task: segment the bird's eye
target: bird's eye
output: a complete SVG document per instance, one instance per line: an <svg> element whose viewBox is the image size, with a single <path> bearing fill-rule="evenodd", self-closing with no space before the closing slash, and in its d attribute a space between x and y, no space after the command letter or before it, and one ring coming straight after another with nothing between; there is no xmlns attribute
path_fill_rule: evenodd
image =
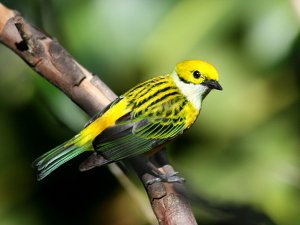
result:
<svg viewBox="0 0 300 225"><path fill-rule="evenodd" d="M201 73L197 70L196 69L193 73L194 78L198 79L199 78L201 77Z"/></svg>

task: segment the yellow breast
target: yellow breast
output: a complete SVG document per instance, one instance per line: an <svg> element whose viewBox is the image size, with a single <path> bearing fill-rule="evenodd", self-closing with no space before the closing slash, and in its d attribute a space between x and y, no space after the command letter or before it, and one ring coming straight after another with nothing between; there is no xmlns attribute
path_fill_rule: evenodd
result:
<svg viewBox="0 0 300 225"><path fill-rule="evenodd" d="M189 102L186 107L185 109L186 119L186 129L190 127L196 120L200 112L200 110L195 107L191 102Z"/></svg>

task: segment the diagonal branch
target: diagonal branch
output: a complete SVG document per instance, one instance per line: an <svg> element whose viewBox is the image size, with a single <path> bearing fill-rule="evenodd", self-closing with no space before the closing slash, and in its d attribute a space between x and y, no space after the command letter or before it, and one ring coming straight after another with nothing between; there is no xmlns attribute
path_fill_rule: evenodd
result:
<svg viewBox="0 0 300 225"><path fill-rule="evenodd" d="M98 77L87 70L82 66L55 40L32 26L17 12L7 8L0 3L0 41L18 55L30 66L37 72L51 83L56 86L91 116L98 112L102 108L114 99L116 96ZM156 183L146 186L147 180L154 178L149 174L140 170L139 166L133 164L133 168L139 176L145 187L153 210L160 224L166 224L170 225L177 224L196 224L190 205L186 198L175 190L175 186L180 184ZM162 165L160 169L166 173L173 173L173 168L169 165Z"/></svg>

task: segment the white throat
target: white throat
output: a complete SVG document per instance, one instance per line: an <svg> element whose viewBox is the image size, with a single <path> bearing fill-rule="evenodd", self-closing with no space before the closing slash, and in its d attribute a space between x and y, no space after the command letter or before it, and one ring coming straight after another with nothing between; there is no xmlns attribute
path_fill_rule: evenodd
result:
<svg viewBox="0 0 300 225"><path fill-rule="evenodd" d="M200 84L186 83L180 80L176 72L173 72L172 75L171 75L179 89L180 89L182 93L193 105L197 110L200 110L202 101L206 95L209 88L205 86Z"/></svg>

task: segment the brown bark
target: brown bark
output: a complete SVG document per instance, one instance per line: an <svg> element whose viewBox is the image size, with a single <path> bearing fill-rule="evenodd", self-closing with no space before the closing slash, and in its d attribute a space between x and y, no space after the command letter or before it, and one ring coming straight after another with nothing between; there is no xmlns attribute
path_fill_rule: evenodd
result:
<svg viewBox="0 0 300 225"><path fill-rule="evenodd" d="M12 50L37 72L51 83L56 86L91 116L93 115L106 105L113 100L116 96L97 76L91 73L82 66L54 39L35 28L27 22L17 12L7 8L0 2L0 41L5 45ZM140 172L138 166L133 166L143 182L154 212L160 224L166 224L170 225L177 224L182 224L186 225L193 224L197 224L192 212L190 205L186 198L175 190L175 186L184 184L155 183L150 185L146 185L147 181L153 177L149 174ZM164 173L170 173L174 171L171 166L167 165L160 168Z"/></svg>

